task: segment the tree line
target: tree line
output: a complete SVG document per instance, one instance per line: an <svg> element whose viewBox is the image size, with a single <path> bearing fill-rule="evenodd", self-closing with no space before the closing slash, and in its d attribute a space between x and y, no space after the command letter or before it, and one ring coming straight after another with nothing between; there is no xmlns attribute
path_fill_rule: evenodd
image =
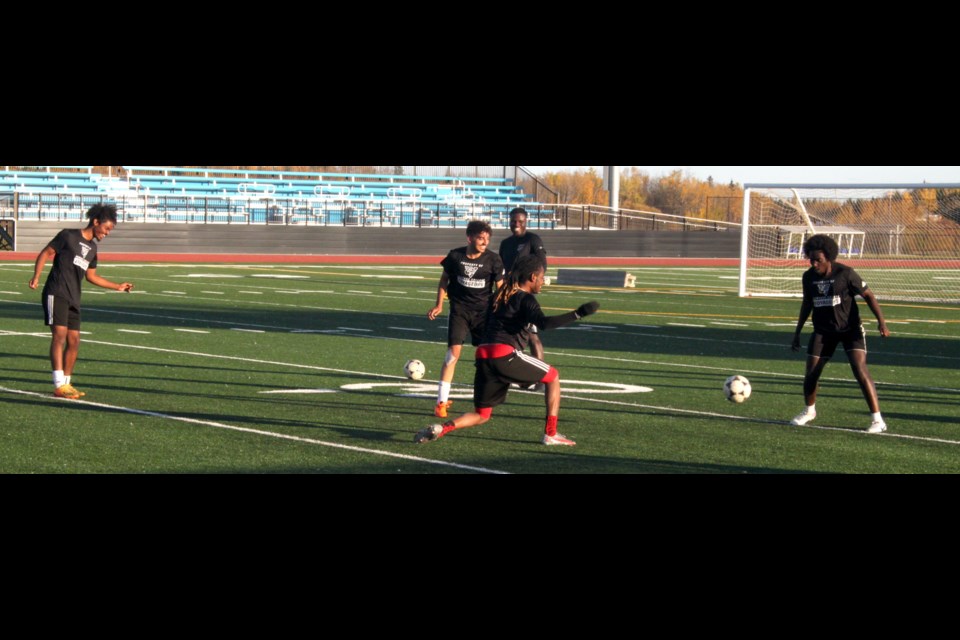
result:
<svg viewBox="0 0 960 640"><path fill-rule="evenodd" d="M744 191L737 183L718 184L711 178L701 180L681 170L676 170L665 175L656 177L633 167L620 171L619 204L621 208L732 222L740 221ZM609 204L609 195L603 188L601 176L593 169L568 172L550 172L541 177L547 185L560 193L560 203L577 204Z"/></svg>

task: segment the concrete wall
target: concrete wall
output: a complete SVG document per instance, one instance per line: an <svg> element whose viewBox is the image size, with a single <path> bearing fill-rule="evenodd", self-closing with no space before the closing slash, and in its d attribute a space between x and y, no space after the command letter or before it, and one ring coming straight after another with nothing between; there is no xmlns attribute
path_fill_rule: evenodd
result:
<svg viewBox="0 0 960 640"><path fill-rule="evenodd" d="M102 251L121 253L229 253L319 255L416 255L443 256L449 249L466 244L465 230L431 229L231 225L155 224L123 223L102 244ZM739 256L740 234L732 231L565 231L536 231L543 239L549 255L569 257L637 257L734 258ZM18 251L39 252L61 228L84 226L79 224L19 221L16 228ZM495 250L510 231L497 229L491 244Z"/></svg>

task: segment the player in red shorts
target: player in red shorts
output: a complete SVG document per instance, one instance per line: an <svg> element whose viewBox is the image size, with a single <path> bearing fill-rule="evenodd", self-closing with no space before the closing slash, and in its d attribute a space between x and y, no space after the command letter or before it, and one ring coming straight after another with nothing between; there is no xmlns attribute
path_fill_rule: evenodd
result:
<svg viewBox="0 0 960 640"><path fill-rule="evenodd" d="M518 259L502 288L498 290L488 313L484 338L478 347L474 388L475 411L446 422L429 426L419 431L414 437L414 442L423 443L436 440L455 430L480 425L489 421L493 408L505 402L511 382L524 386L540 382L544 383L547 415L542 444L573 446L575 442L556 432L560 401L560 384L558 371L543 361L522 353L530 340L528 325L532 324L542 331L564 326L596 312L600 304L589 302L566 314L548 317L544 315L535 297L542 289L545 273L543 262L536 256L530 255Z"/></svg>

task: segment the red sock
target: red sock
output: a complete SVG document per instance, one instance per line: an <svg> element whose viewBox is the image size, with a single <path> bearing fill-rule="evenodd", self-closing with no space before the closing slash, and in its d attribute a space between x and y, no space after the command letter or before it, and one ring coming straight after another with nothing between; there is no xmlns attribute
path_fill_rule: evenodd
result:
<svg viewBox="0 0 960 640"><path fill-rule="evenodd" d="M557 430L558 416L548 416L546 420L545 433L549 436L554 436L557 434Z"/></svg>
<svg viewBox="0 0 960 640"><path fill-rule="evenodd" d="M443 430L441 436L442 437L453 431L457 428L453 420L448 421L442 424Z"/></svg>

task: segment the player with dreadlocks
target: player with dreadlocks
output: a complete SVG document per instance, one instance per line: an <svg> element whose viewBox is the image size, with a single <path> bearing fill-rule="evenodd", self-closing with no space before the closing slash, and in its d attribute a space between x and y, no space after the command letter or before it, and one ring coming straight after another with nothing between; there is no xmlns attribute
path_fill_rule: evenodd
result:
<svg viewBox="0 0 960 640"><path fill-rule="evenodd" d="M542 260L533 254L519 258L492 301L486 322L484 338L476 352L476 369L474 383L474 397L475 411L446 422L429 426L419 431L414 437L414 442L423 443L437 440L454 430L481 425L489 420L495 407L505 402L510 384L514 383L525 386L538 382L545 384L546 423L542 444L573 446L575 442L556 432L560 401L560 384L558 371L545 362L523 353L529 341L528 325L532 324L542 331L564 326L596 312L599 307L598 302L589 302L566 314L548 317L544 315L535 297L540 292L544 282L545 270Z"/></svg>

